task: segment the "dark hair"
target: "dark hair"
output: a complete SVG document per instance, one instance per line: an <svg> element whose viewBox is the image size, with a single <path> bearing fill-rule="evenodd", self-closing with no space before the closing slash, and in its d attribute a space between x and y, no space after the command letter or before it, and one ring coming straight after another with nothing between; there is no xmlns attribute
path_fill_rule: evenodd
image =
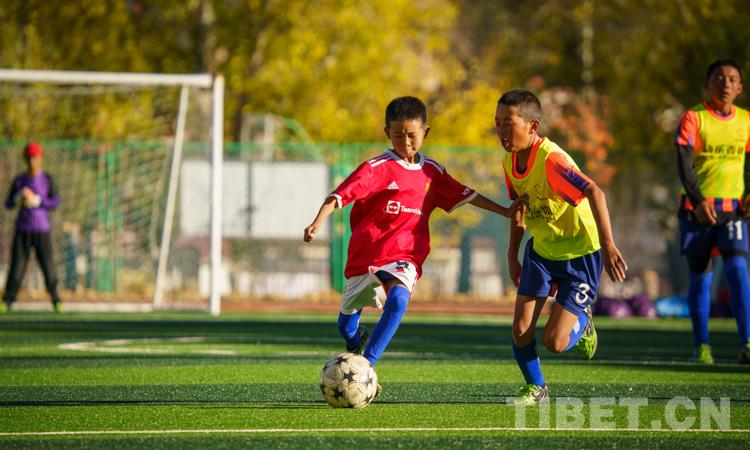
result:
<svg viewBox="0 0 750 450"><path fill-rule="evenodd" d="M524 118L527 122L534 120L541 121L542 111L539 99L530 91L521 89L514 89L503 94L498 101L498 104L502 104L510 106L517 106L519 111L519 115Z"/></svg>
<svg viewBox="0 0 750 450"><path fill-rule="evenodd" d="M715 61L709 65L706 74L706 80L708 81L715 70L722 67L730 67L735 68L738 72L740 76L740 81L742 78L742 73L741 69L737 63L733 60L728 58L720 59Z"/></svg>
<svg viewBox="0 0 750 450"><path fill-rule="evenodd" d="M419 99L412 96L403 96L394 99L387 105L385 113L385 123L386 127L390 126L391 121L399 121L420 119L425 125L427 122L427 114L425 104Z"/></svg>

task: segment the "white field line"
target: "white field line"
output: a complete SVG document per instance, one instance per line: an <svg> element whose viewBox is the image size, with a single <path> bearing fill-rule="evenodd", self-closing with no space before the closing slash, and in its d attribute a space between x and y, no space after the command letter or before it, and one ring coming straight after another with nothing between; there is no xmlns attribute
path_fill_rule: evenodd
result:
<svg viewBox="0 0 750 450"><path fill-rule="evenodd" d="M169 354L184 353L180 350L165 348L151 348L123 347L134 343L157 344L165 344L170 342L181 343L206 342L206 337L178 337L176 338L153 338L131 339L118 339L99 341L78 342L68 343L57 345L60 350L87 351L106 353L140 353L163 354ZM193 350L187 350L187 353L195 353L232 356L238 353L232 350L214 349L195 349Z"/></svg>
<svg viewBox="0 0 750 450"><path fill-rule="evenodd" d="M501 432L587 432L628 433L636 432L655 433L750 433L750 429L668 429L608 428L543 428L485 427L395 427L393 428L332 428L310 429L198 429L146 430L97 430L63 431L23 432L0 432L0 437L7 436L54 436L103 435L149 435L182 434L257 434L338 433L365 432Z"/></svg>
<svg viewBox="0 0 750 450"><path fill-rule="evenodd" d="M310 342L323 343L340 342L338 338L304 339L264 336L242 335L244 336L221 336L217 337L189 336L169 338L140 338L74 342L59 344L58 348L62 350L75 351L83 351L107 353L149 353L166 354L191 353L199 353L230 356L237 355L238 351L221 349L208 349L180 350L176 348L147 348L123 347L138 343L149 344L190 343L205 342L210 339L214 341L238 341L243 344L269 343L287 343ZM331 352L308 352L281 352L286 355L324 355L331 354ZM413 355L422 354L413 351ZM0 353L5 351L1 348ZM27 347L33 350L34 347Z"/></svg>
<svg viewBox="0 0 750 450"><path fill-rule="evenodd" d="M127 345L135 343L152 343L156 344L169 342L182 343L213 341L229 341L249 345L265 343L299 343L306 342L320 344L340 343L340 338L284 337L276 336L247 334L245 335L215 336L210 337L196 336L190 336L170 338L152 338L120 339L67 343L57 345L60 350L85 351L108 353L151 353L170 354L185 353L185 351L175 349L133 348L133 347L118 349L117 346ZM612 358L595 360L612 365L631 365L635 363L645 366L657 364L666 364L678 366L693 366L697 364L690 358L667 358L662 357L650 359L618 359ZM386 352L391 356L408 357L412 356L429 357L437 357L446 356L445 352L397 352ZM278 353L284 355L331 355L337 353L329 351L290 351ZM549 364L575 365L582 364L591 365L590 361L567 359L546 362ZM454 356L472 356L477 352L457 352L449 355ZM235 355L239 353L230 350L220 350L220 355ZM736 363L717 362L716 367L730 366L735 367ZM498 362L515 364L515 359L499 359ZM188 352L200 353L204 351L193 350ZM424 340L421 336L412 340ZM8 351L0 348L0 353ZM26 347L31 350L36 347Z"/></svg>
<svg viewBox="0 0 750 450"><path fill-rule="evenodd" d="M226 356L239 355L238 351L221 349L207 349L181 350L174 348L150 348L122 347L136 343L155 344L204 342L208 340L217 341L231 341L249 345L265 343L291 343L310 342L318 344L339 343L341 338L319 338L287 337L247 334L249 335L215 336L210 338L202 336L188 336L169 338L142 338L76 342L59 344L58 348L62 350L123 354L128 353L167 354L199 353ZM697 364L689 358L662 358L648 359L600 359L596 361L613 365L631 365L635 363L645 366L657 364L666 364L678 366L693 366ZM390 356L408 357L412 356L429 357L437 357L446 356L445 352L386 352ZM287 356L330 355L337 353L328 351L290 351L277 353ZM584 364L591 365L590 361L567 359L569 360L547 361L547 364L560 364L571 365ZM450 353L451 356L473 356L475 352ZM716 367L735 366L737 363L717 362ZM504 363L510 362L516 364L513 359L497 360ZM414 337L413 340L426 340L420 337ZM8 350L0 349L0 353L8 353ZM36 347L26 347L31 350Z"/></svg>

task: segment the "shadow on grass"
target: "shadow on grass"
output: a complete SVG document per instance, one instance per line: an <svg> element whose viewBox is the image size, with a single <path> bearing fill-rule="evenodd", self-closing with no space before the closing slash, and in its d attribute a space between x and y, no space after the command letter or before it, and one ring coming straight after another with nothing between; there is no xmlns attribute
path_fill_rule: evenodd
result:
<svg viewBox="0 0 750 450"><path fill-rule="evenodd" d="M347 433L316 433L312 430L306 433L266 435L233 434L204 436L197 434L190 434L159 436L144 436L58 437L42 438L36 437L5 439L0 441L6 448L51 449L106 448L129 449L153 448L166 449L207 448L275 448L294 449L373 448L453 449L458 448L485 449L510 448L549 448L568 449L595 448L649 448L664 447L686 449L725 448L742 448L744 436L740 435L728 436L717 433L708 434L702 439L677 431L669 433L620 433L616 432L584 433L569 431L560 431L552 433L528 432L483 432L470 433L435 432L418 434L393 432Z"/></svg>
<svg viewBox="0 0 750 450"><path fill-rule="evenodd" d="M303 353L307 351L333 353L342 350L343 344L338 335L334 316L328 321L317 319L309 321L284 320L277 315L264 320L139 319L137 315L131 320L45 320L3 321L0 336L2 346L56 345L60 343L117 339L168 338L198 336L216 340L218 344L245 346L254 351L235 355L208 355L180 353L178 347L173 354L159 355L142 353L94 355L90 353L62 350L51 356L23 355L0 355L0 365L5 368L88 367L149 365L224 364L262 363L266 361L321 362L321 355L294 354L288 351L291 346ZM385 356L391 361L429 360L434 361L460 359L482 361L513 360L509 325L485 324L403 323ZM639 368L678 371L729 373L750 372L750 368L731 365L706 366L674 363L688 361L692 354L692 334L686 321L684 331L649 328L645 321L640 328L629 325L617 328L616 321L599 328L599 348L595 362L631 363ZM737 335L732 331L718 331L711 334L714 355L718 362L735 362L738 352ZM578 361L573 352L553 356L540 346L540 354L545 361L556 362ZM378 317L370 313L369 321Z"/></svg>

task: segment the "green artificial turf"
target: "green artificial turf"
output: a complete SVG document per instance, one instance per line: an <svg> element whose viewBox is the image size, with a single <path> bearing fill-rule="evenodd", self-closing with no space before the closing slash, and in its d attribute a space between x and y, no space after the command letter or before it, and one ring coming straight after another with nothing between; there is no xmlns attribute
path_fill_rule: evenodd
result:
<svg viewBox="0 0 750 450"><path fill-rule="evenodd" d="M142 314L50 314L16 313L0 317L0 448L132 448L329 448L336 447L467 448L529 447L544 448L637 447L746 447L750 437L750 367L737 365L737 337L733 320L712 320L711 333L717 365L709 367L690 362L692 340L689 320L619 320L595 318L600 338L598 354L593 361L580 361L573 352L555 356L541 349L542 366L554 400L549 407L518 410L506 401L515 395L523 380L510 351L510 318L490 316L408 315L393 342L376 368L384 393L364 410L335 410L322 401L318 385L319 372L327 359L344 347L336 331L335 316L319 314L250 314L215 317L188 313ZM645 400L636 421L625 401ZM377 315L367 314L364 322L371 326Z"/></svg>

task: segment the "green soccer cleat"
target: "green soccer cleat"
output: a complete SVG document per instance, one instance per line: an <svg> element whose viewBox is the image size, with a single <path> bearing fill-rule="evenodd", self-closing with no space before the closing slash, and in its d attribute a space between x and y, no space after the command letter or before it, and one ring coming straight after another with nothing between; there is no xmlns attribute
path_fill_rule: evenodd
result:
<svg viewBox="0 0 750 450"><path fill-rule="evenodd" d="M743 346L740 352L739 357L739 364L750 364L750 342L749 342L744 346Z"/></svg>
<svg viewBox="0 0 750 450"><path fill-rule="evenodd" d="M589 304L584 311L588 317L588 321L584 330L584 331L575 346L580 356L586 360L591 360L595 355L598 345L598 336L593 321L591 306Z"/></svg>
<svg viewBox="0 0 750 450"><path fill-rule="evenodd" d="M521 387L519 394L519 398L513 401L513 404L519 406L531 406L543 403L549 403L550 399L549 394L549 390L547 386L540 386L529 384Z"/></svg>
<svg viewBox="0 0 750 450"><path fill-rule="evenodd" d="M5 302L0 302L0 314L6 314L10 313L10 304Z"/></svg>
<svg viewBox="0 0 750 450"><path fill-rule="evenodd" d="M365 326L359 326L357 330L357 334L359 335L360 339L360 344L358 347L351 349L347 347L347 351L358 354L362 354L362 353L366 346L367 341L369 336L369 332Z"/></svg>
<svg viewBox="0 0 750 450"><path fill-rule="evenodd" d="M700 363L709 365L714 364L714 360L711 351L711 346L708 344L701 344L695 348L694 355L694 360Z"/></svg>
<svg viewBox="0 0 750 450"><path fill-rule="evenodd" d="M53 309L55 313L59 313L58 314L63 312L63 309L62 302L58 301L57 302L53 302Z"/></svg>

